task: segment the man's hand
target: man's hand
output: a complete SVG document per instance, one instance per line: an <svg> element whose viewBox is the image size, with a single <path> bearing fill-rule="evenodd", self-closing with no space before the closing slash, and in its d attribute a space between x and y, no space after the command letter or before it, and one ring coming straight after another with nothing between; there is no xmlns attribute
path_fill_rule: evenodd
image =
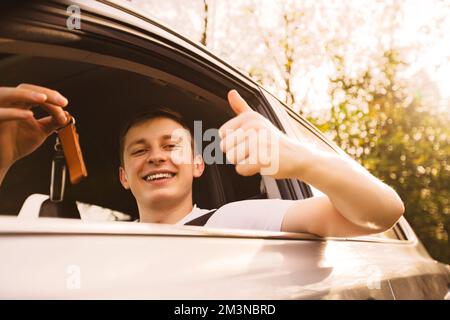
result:
<svg viewBox="0 0 450 320"><path fill-rule="evenodd" d="M393 225L404 212L403 203L394 190L373 176L363 167L356 162L333 153L318 150L311 146L293 140L282 133L261 115L253 111L234 89L227 94L230 105L237 116L227 122L220 128L219 133L222 139L221 147L230 162L236 164L236 170L240 175L266 174L276 178L293 178L300 179L322 191L326 196L310 198L296 201L285 214L281 230L291 232L307 232L322 236L357 236L385 231Z"/></svg>
<svg viewBox="0 0 450 320"><path fill-rule="evenodd" d="M240 175L249 176L258 173L271 176L275 178L294 178L298 177L302 162L298 156L309 154L309 149L303 146L288 137L280 131L267 119L260 114L252 110L236 90L231 90L228 94L228 100L231 107L237 116L227 122L219 128L219 133L222 140L220 145L227 158L231 163L236 164L236 170Z"/></svg>
<svg viewBox="0 0 450 320"><path fill-rule="evenodd" d="M3 177L1 173L5 174L8 168L17 160L29 154L39 147L53 131L67 123L67 117L66 112L61 108L68 104L68 100L56 91L46 88L29 84L22 84L14 88L6 87L0 87L0 184ZM30 109L33 106L40 106L51 115L37 120Z"/></svg>

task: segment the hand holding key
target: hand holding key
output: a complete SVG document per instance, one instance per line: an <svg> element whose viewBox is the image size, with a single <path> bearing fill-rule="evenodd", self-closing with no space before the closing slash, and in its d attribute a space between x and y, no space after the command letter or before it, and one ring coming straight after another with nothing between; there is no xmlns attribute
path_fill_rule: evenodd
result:
<svg viewBox="0 0 450 320"><path fill-rule="evenodd" d="M22 84L14 88L8 87L0 87L0 183L9 167L17 160L29 154L39 147L52 132L58 128L64 126L68 121L67 114L62 108L68 104L68 100L58 92L44 87L28 84ZM48 112L49 116L40 119L36 119L30 110L32 106L39 106Z"/></svg>

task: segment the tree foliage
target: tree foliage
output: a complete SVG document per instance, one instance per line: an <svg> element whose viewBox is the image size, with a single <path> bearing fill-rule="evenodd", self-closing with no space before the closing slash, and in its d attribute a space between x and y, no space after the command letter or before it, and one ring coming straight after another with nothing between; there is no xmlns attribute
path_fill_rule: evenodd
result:
<svg viewBox="0 0 450 320"><path fill-rule="evenodd" d="M395 189L405 203L405 216L433 257L442 261L450 263L450 253L448 239L450 232L450 163L448 157L450 153L450 129L445 115L439 117L431 112L418 96L412 98L404 83L395 77L403 65L394 51L389 51L384 54L379 70L382 72L375 78L370 69L355 79L340 71L337 76L331 79L330 95L332 102L331 111L328 118L310 118L321 130L329 135L339 146L356 159L372 173ZM344 62L340 57L335 58L342 72Z"/></svg>

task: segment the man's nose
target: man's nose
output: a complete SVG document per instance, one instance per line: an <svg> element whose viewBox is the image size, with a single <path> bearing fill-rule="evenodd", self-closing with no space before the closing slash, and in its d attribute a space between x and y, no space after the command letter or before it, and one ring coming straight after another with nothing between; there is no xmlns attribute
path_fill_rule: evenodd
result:
<svg viewBox="0 0 450 320"><path fill-rule="evenodd" d="M166 162L168 159L167 155L162 151L160 150L156 151L154 151L150 152L146 160L147 160L148 163L156 164L160 164Z"/></svg>

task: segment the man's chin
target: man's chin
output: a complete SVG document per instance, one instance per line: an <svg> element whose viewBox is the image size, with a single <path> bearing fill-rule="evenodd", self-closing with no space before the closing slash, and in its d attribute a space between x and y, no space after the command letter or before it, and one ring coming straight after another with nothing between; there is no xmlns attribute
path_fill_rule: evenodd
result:
<svg viewBox="0 0 450 320"><path fill-rule="evenodd" d="M168 190L157 190L159 191L155 191L150 195L146 197L145 198L145 202L151 205L152 206L161 206L165 207L167 206L174 205L179 197L177 197L177 195L172 192Z"/></svg>

